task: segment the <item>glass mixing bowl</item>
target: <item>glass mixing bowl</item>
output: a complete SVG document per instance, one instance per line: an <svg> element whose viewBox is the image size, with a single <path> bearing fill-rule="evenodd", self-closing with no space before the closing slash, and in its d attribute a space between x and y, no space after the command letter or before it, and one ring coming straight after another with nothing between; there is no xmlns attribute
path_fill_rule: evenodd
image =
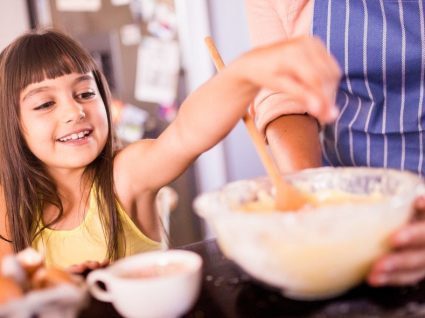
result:
<svg viewBox="0 0 425 318"><path fill-rule="evenodd" d="M226 185L220 190L200 195L194 202L195 209L206 221L216 235L218 244L223 253L253 277L272 286L280 288L285 296L296 299L313 300L328 298L341 294L362 281L367 274L373 262L390 248L387 243L389 235L408 221L412 215L414 198L423 192L423 184L420 177L411 173L387 169L367 168L326 168L308 169L285 177L288 181L311 197L316 204L306 206L300 210L292 212L275 211L271 206L274 190L269 178L261 178L237 181Z"/></svg>

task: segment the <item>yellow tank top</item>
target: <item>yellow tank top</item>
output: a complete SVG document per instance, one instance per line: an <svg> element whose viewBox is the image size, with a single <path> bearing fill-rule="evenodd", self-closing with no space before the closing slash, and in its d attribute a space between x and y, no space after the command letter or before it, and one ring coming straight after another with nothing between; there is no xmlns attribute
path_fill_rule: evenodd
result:
<svg viewBox="0 0 425 318"><path fill-rule="evenodd" d="M75 264L80 264L88 260L101 262L106 259L107 251L107 244L100 219L99 212L95 195L95 191L91 191L90 195L89 204L84 220L79 226L71 230L55 230L46 228L37 236L32 245L36 250L45 255L46 266L52 266L62 268L66 268ZM118 203L118 211L122 222L125 239L125 252L119 255L123 257L143 252L161 249L161 243L152 240L146 236L140 231L120 205Z"/></svg>

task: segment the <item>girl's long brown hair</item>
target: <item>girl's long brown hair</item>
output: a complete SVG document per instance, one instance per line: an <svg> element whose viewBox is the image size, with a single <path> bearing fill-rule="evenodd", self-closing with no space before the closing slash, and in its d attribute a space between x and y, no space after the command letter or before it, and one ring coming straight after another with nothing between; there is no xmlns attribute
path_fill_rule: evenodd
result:
<svg viewBox="0 0 425 318"><path fill-rule="evenodd" d="M117 259L124 244L122 225L117 212L117 204L114 192L113 175L113 135L110 108L110 91L103 75L90 55L75 41L62 33L52 30L29 32L20 37L3 50L0 56L0 183L3 189L9 238L16 252L30 246L35 238L42 231L37 231L37 225L42 224L42 211L46 204L53 204L60 210L54 221L44 226L50 226L59 220L63 214L63 207L54 181L49 176L42 162L30 152L21 132L19 99L21 91L30 84L72 73L85 74L91 71L94 76L101 96L105 105L108 119L109 132L104 148L97 158L85 169L84 176L89 182L89 186L97 185L96 197L103 227L106 236L108 249L107 257L111 260Z"/></svg>

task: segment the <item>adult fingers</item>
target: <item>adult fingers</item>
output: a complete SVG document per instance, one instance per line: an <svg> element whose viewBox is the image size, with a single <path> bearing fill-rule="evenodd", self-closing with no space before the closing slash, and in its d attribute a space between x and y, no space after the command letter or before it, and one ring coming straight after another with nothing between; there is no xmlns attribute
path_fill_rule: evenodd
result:
<svg viewBox="0 0 425 318"><path fill-rule="evenodd" d="M381 274L396 272L405 271L410 271L425 270L425 248L416 248L418 249L413 249L391 253L392 254L387 255L378 261L374 266L372 270L373 272Z"/></svg>
<svg viewBox="0 0 425 318"><path fill-rule="evenodd" d="M398 231L391 237L390 242L393 248L399 248L425 246L425 220L420 220L422 221L417 221L409 224L404 227Z"/></svg>
<svg viewBox="0 0 425 318"><path fill-rule="evenodd" d="M400 286L413 285L417 283L422 280L425 276L425 269L420 270L412 271L403 271L390 273L374 274L369 275L367 280L370 285L378 287L379 286Z"/></svg>
<svg viewBox="0 0 425 318"><path fill-rule="evenodd" d="M416 198L414 205L416 211L416 215L419 219L424 217L425 215L425 196L420 196Z"/></svg>

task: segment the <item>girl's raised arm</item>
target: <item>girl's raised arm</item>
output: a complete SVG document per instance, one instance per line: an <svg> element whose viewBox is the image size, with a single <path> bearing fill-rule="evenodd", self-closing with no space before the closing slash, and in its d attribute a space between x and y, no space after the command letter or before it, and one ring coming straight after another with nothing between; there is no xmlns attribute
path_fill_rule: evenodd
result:
<svg viewBox="0 0 425 318"><path fill-rule="evenodd" d="M231 130L247 110L247 106L254 98L261 87L265 87L278 91L284 91L305 105L309 112L324 122L332 120L336 114L333 97L328 91L335 89L340 77L339 67L318 39L308 37L277 43L250 51L240 57L195 91L184 101L174 122L154 141L143 140L130 146L117 156L115 165L119 183L131 184L131 191L135 196L146 190L156 190L179 176L196 157L216 144Z"/></svg>

